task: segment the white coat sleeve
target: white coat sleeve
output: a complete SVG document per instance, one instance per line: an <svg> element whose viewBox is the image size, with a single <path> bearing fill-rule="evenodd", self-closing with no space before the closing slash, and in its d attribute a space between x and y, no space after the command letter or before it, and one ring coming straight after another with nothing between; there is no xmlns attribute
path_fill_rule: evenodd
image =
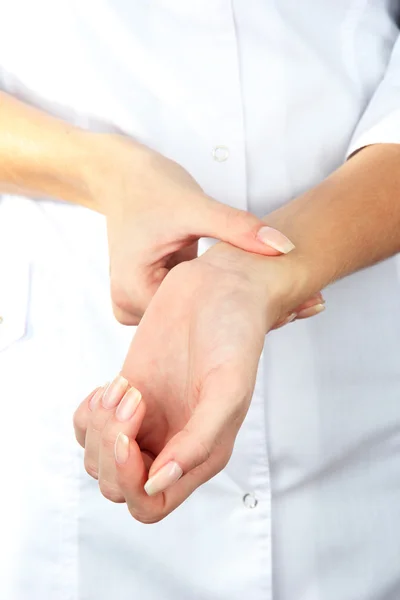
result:
<svg viewBox="0 0 400 600"><path fill-rule="evenodd" d="M377 88L360 120L352 137L347 152L348 157L357 150L368 145L380 143L393 143L400 144L400 34L393 48L391 57L385 74Z"/></svg>

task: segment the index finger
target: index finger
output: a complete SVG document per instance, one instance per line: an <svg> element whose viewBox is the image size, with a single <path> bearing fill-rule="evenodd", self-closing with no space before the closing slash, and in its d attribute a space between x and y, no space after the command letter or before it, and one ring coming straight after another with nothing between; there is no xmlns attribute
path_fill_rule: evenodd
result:
<svg viewBox="0 0 400 600"><path fill-rule="evenodd" d="M93 390L81 403L76 410L73 416L73 424L76 438L79 444L84 448L85 444L86 432L90 415L89 403L92 399L103 387L98 387Z"/></svg>
<svg viewBox="0 0 400 600"><path fill-rule="evenodd" d="M148 474L143 461L143 454L137 442L120 437L116 445L117 481L124 495L132 516L143 523L154 523L160 521L181 504L201 485L210 479L225 467L230 456L238 427L238 417L234 402L228 393L225 402L216 403L212 394L199 405L184 429L171 438L154 462L150 469L151 480L147 479Z"/></svg>
<svg viewBox="0 0 400 600"><path fill-rule="evenodd" d="M120 432L117 437L115 444L115 456L116 478L117 484L124 497L131 515L137 520L143 523L154 523L166 516L166 507L164 495L161 494L154 497L149 497L143 489L148 477L148 471L146 465L149 461L147 456L142 452L136 440L128 437L124 433Z"/></svg>

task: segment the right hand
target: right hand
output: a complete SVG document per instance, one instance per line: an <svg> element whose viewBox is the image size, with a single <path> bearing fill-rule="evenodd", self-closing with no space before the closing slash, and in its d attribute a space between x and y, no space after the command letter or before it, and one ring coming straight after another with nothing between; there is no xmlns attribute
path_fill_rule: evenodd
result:
<svg viewBox="0 0 400 600"><path fill-rule="evenodd" d="M99 211L105 214L107 221L110 263L111 292L114 314L121 323L129 325L138 324L154 294L170 269L181 262L193 259L197 256L197 242L200 237L210 237L225 241L246 251L271 256L289 252L293 247L290 241L278 231L266 225L252 214L225 205L207 196L189 173L175 162L144 146L122 136L107 134L89 134L94 141L94 160L91 165L88 181L89 191Z"/></svg>
<svg viewBox="0 0 400 600"><path fill-rule="evenodd" d="M105 390L101 389L81 403L73 418L77 440L85 449L85 466L88 473L99 480L100 489L105 497L117 502L126 501L133 517L145 523L153 523L163 518L185 500L194 490L221 470L229 460L236 436L249 407L265 335L302 297L301 288L293 290L293 264L276 259L264 259L224 244L219 244L189 264L177 266L166 278L150 304L133 340L120 376ZM127 392L128 384L135 387Z"/></svg>

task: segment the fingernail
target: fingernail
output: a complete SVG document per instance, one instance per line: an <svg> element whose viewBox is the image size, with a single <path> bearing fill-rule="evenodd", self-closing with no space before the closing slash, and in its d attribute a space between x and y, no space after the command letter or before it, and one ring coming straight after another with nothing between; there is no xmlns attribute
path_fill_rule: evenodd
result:
<svg viewBox="0 0 400 600"><path fill-rule="evenodd" d="M118 406L115 414L116 418L120 421L128 421L134 414L140 402L142 397L140 393L136 388L132 387L126 393L124 397Z"/></svg>
<svg viewBox="0 0 400 600"><path fill-rule="evenodd" d="M288 324L296 319L297 315L296 313L291 313L281 324L281 326L287 325Z"/></svg>
<svg viewBox="0 0 400 600"><path fill-rule="evenodd" d="M129 439L124 433L120 432L117 437L115 443L114 452L115 450L115 458L116 462L120 464L124 464L128 461L129 455Z"/></svg>
<svg viewBox="0 0 400 600"><path fill-rule="evenodd" d="M324 304L320 303L310 307L298 312L297 317L298 318L306 318L314 316L324 311L326 307L325 306Z"/></svg>
<svg viewBox="0 0 400 600"><path fill-rule="evenodd" d="M281 253L286 254L293 250L295 247L293 243L283 234L279 231L275 229L268 226L264 226L258 231L257 236L258 239L265 244L270 246Z"/></svg>
<svg viewBox="0 0 400 600"><path fill-rule="evenodd" d="M102 403L103 407L107 409L111 409L115 407L119 402L121 398L127 390L128 385L128 381L119 374L111 383L107 388L103 394Z"/></svg>
<svg viewBox="0 0 400 600"><path fill-rule="evenodd" d="M104 393L105 388L107 384L106 385L99 388L89 401L89 408L92 412L96 406L103 395Z"/></svg>
<svg viewBox="0 0 400 600"><path fill-rule="evenodd" d="M182 476L183 472L180 466L175 462L171 461L163 467L153 476L147 481L144 487L145 492L150 496L154 495L164 490L179 480Z"/></svg>

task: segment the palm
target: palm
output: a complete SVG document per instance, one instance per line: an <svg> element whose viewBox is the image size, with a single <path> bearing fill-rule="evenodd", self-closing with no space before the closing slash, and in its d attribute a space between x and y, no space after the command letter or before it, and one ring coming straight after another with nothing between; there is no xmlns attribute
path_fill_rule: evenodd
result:
<svg viewBox="0 0 400 600"><path fill-rule="evenodd" d="M166 516L187 498L196 488L219 472L229 460L237 433L247 412L254 387L257 368L265 334L287 309L280 302L293 281L290 276L284 277L276 259L266 260L223 244L218 244L200 257L178 265L167 274L145 313L127 355L122 374L133 387L126 391L127 382L119 375L108 390L108 401L113 398L113 406L106 406L104 388L98 390L81 404L74 418L78 441L85 447L85 466L91 475L99 478L100 489L105 496L116 501L126 501L132 516L143 522L155 522ZM142 393L143 401L136 404L138 390Z"/></svg>
<svg viewBox="0 0 400 600"><path fill-rule="evenodd" d="M137 440L142 452L149 453L155 458L174 435L185 429L196 408L205 399L228 405L226 409L227 419L232 421L220 441L221 452L229 457L236 434L245 416L252 394L258 361L262 346L265 328L262 311L252 306L247 281L236 273L228 273L201 260L197 259L173 270L166 278L150 305L138 329L130 349L122 373L129 381L142 392L147 409Z"/></svg>

